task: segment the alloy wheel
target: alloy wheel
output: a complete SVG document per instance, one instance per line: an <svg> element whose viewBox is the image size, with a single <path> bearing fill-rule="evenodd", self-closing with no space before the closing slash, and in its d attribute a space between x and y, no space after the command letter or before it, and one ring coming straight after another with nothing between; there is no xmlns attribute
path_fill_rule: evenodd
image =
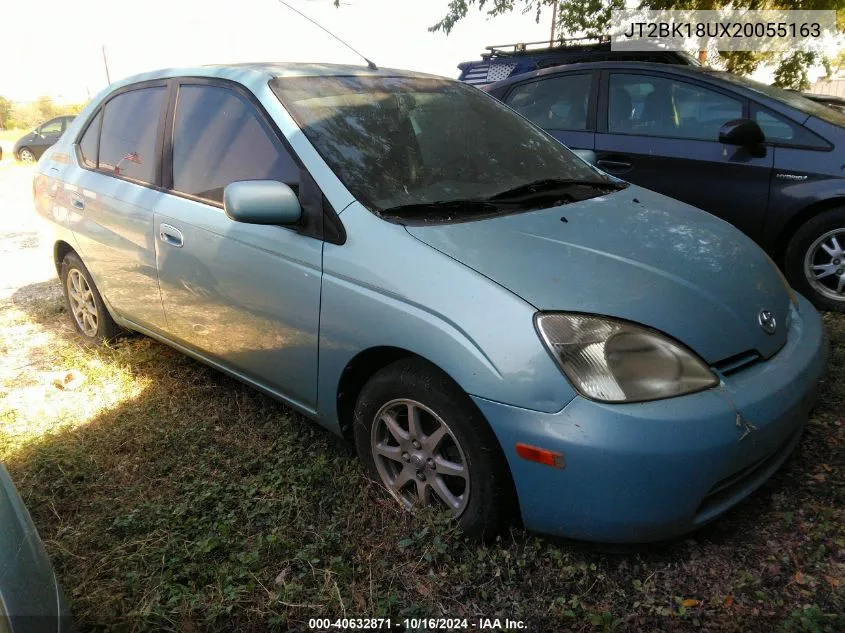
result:
<svg viewBox="0 0 845 633"><path fill-rule="evenodd" d="M466 455L455 435L443 419L421 403L407 399L398 399L386 403L376 414L371 433L371 450L377 470L383 483L394 497L409 508L420 505L430 505L447 509L458 518L467 507L470 489L470 475Z"/></svg>
<svg viewBox="0 0 845 633"><path fill-rule="evenodd" d="M19 158L21 162L28 163L35 163L35 157L31 150L25 148L19 151Z"/></svg>
<svg viewBox="0 0 845 633"><path fill-rule="evenodd" d="M92 290L87 281L80 271L74 268L69 271L67 277L67 290L70 304L74 319L80 330L88 337L95 337L98 329L98 313Z"/></svg>
<svg viewBox="0 0 845 633"><path fill-rule="evenodd" d="M812 288L827 298L837 301L845 301L845 252L842 247L845 243L845 228L830 230L817 238L807 250L804 259L804 274Z"/></svg>

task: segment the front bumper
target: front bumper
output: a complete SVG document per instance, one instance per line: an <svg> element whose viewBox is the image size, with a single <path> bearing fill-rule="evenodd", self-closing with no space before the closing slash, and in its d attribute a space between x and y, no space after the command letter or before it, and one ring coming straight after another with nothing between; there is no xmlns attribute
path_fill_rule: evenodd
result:
<svg viewBox="0 0 845 633"><path fill-rule="evenodd" d="M525 527L538 532L607 543L648 542L672 537L700 527L746 497L777 470L797 444L808 414L816 399L817 387L825 366L825 341L820 314L802 296L792 319L787 343L775 356L723 379L720 387L694 394L652 402L629 404L604 404L577 397L556 415L532 411L473 397L498 437L510 465ZM517 441L562 453L566 465L561 470L520 459L514 450ZM737 412L754 427L750 432L747 425L737 419Z"/></svg>

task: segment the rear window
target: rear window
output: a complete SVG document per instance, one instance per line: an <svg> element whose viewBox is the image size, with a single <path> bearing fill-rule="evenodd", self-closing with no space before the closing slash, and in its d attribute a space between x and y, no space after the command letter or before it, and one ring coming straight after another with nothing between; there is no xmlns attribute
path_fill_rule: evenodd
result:
<svg viewBox="0 0 845 633"><path fill-rule="evenodd" d="M104 109L100 139L98 163L99 169L124 177L144 183L154 183L156 160L155 151L158 125L166 91L164 86L138 89L120 94L108 101Z"/></svg>
<svg viewBox="0 0 845 633"><path fill-rule="evenodd" d="M823 104L815 102L802 96L798 93L771 86L726 72L720 71L708 71L713 76L757 92L797 110L809 116L813 116L826 122L841 127L845 127L845 114Z"/></svg>

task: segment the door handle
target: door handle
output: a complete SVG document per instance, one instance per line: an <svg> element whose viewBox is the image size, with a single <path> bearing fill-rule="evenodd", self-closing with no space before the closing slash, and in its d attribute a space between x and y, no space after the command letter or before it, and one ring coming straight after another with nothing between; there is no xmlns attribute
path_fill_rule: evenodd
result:
<svg viewBox="0 0 845 633"><path fill-rule="evenodd" d="M71 206L80 211L85 210L85 203L81 196L77 195L79 194L71 193L70 198Z"/></svg>
<svg viewBox="0 0 845 633"><path fill-rule="evenodd" d="M179 248L183 247L183 233L171 225L162 223L159 228L159 237L161 241L172 246Z"/></svg>
<svg viewBox="0 0 845 633"><path fill-rule="evenodd" d="M596 164L601 167L607 168L608 171L613 170L628 170L632 168L632 163L620 160L599 159Z"/></svg>

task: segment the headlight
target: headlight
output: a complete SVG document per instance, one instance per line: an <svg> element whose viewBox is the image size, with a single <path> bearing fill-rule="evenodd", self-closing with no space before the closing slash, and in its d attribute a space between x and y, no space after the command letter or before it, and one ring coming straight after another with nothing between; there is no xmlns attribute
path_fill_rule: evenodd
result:
<svg viewBox="0 0 845 633"><path fill-rule="evenodd" d="M538 313L534 320L540 336L563 371L579 392L592 399L608 402L633 402L665 398L695 392L715 386L720 381L694 353L664 335L647 328L609 318L566 313Z"/></svg>

